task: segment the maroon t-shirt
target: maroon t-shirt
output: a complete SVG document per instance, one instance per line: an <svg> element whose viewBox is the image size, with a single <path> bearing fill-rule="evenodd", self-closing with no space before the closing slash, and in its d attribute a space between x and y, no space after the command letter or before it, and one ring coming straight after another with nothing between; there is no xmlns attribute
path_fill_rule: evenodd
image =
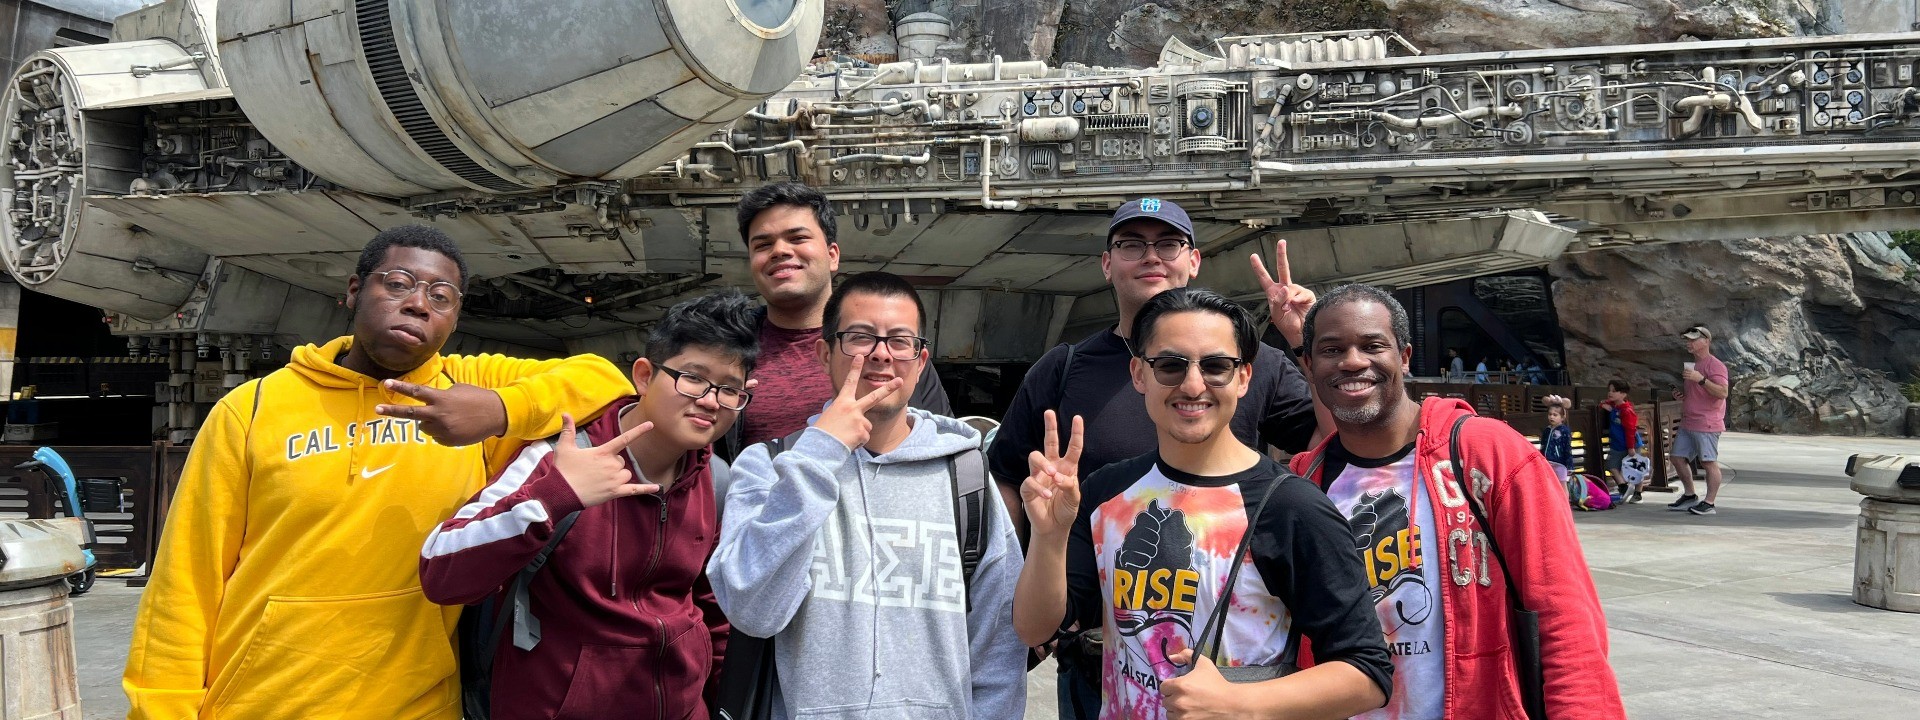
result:
<svg viewBox="0 0 1920 720"><path fill-rule="evenodd" d="M761 379L749 409L741 418L744 446L786 436L806 426L808 418L818 413L835 394L835 388L818 358L816 346L821 337L821 328L797 330L782 329L770 322L762 322L759 336L759 357L753 376Z"/></svg>

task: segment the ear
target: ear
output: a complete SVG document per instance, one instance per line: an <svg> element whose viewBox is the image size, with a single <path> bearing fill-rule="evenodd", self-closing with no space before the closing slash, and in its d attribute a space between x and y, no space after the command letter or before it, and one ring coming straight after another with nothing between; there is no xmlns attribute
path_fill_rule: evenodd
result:
<svg viewBox="0 0 1920 720"><path fill-rule="evenodd" d="M816 341L816 358L823 369L827 369L830 376L830 357L831 347L823 328L823 334L821 338Z"/></svg>
<svg viewBox="0 0 1920 720"><path fill-rule="evenodd" d="M1145 374L1151 371L1140 357L1131 357L1129 361L1130 374L1134 388L1144 396L1149 388Z"/></svg>
<svg viewBox="0 0 1920 720"><path fill-rule="evenodd" d="M362 276L356 275L349 278L344 302L344 306L350 311L354 311L356 307L358 294L362 286Z"/></svg>
<svg viewBox="0 0 1920 720"><path fill-rule="evenodd" d="M1197 279L1202 259L1201 253L1195 243L1190 248L1189 257L1190 255L1190 278Z"/></svg>
<svg viewBox="0 0 1920 720"><path fill-rule="evenodd" d="M1104 278L1110 285L1112 281L1111 262L1111 255L1110 251L1103 251L1100 256L1100 263Z"/></svg>
<svg viewBox="0 0 1920 720"><path fill-rule="evenodd" d="M1236 395L1237 398L1243 398L1250 389L1251 383L1250 383L1252 372L1252 362L1242 364L1236 368L1235 372L1237 376L1236 384L1238 388Z"/></svg>
<svg viewBox="0 0 1920 720"><path fill-rule="evenodd" d="M835 273L839 272L840 250L837 242L829 242L827 245L827 250L828 268L830 272Z"/></svg>
<svg viewBox="0 0 1920 720"><path fill-rule="evenodd" d="M632 365L631 378L636 391L636 395L643 397L647 391L647 387L655 370L655 366L647 358L641 357Z"/></svg>
<svg viewBox="0 0 1920 720"><path fill-rule="evenodd" d="M1402 347L1400 352L1401 356L1401 365L1400 369L1403 376L1410 372L1411 360L1413 353L1413 349L1410 343ZM1308 353L1308 357L1311 358L1311 353Z"/></svg>

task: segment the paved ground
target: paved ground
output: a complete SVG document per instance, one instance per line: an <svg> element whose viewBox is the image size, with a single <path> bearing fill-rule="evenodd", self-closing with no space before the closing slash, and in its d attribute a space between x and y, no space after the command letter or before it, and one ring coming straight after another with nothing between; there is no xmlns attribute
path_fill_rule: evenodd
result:
<svg viewBox="0 0 1920 720"><path fill-rule="evenodd" d="M1876 610L1851 603L1853 544L1859 497L1849 491L1841 468L1852 452L1920 452L1920 440L1729 435L1722 440L1722 450L1737 478L1722 495L1719 516L1699 517L1664 510L1672 496L1649 495L1648 503L1608 512L1577 514L1581 537L1611 628L1612 658L1631 718L1741 718L1920 718L1920 616ZM138 594L117 580L102 579L93 593L75 599L85 718L123 717L127 705L117 686ZM1030 718L1055 718L1050 664L1030 675Z"/></svg>

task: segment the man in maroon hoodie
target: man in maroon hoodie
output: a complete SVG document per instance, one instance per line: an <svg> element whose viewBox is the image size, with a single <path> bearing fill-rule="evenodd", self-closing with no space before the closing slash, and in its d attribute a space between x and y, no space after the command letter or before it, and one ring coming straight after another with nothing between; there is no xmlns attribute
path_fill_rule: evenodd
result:
<svg viewBox="0 0 1920 720"><path fill-rule="evenodd" d="M442 604L472 604L492 596L509 603L504 586L548 543L568 515L579 514L530 585L530 608L540 630L537 644L525 651L503 637L494 656L491 711L494 720L533 718L707 718L706 697L722 658L728 627L702 571L719 538L709 445L732 425L749 400L757 349L753 302L730 290L676 305L651 331L646 356L632 366L636 396L618 400L583 430L589 442L579 443L570 418L558 439L531 444L486 488L429 536L422 551L421 574L426 597Z"/></svg>
<svg viewBox="0 0 1920 720"><path fill-rule="evenodd" d="M1305 318L1306 370L1317 400L1328 408L1336 431L1312 451L1294 456L1290 469L1322 487L1349 521L1394 663L1393 693L1385 707L1357 716L1369 720L1525 720L1521 680L1516 670L1510 598L1517 596L1526 609L1537 613L1546 716L1561 720L1624 718L1620 692L1607 660L1607 628L1561 486L1542 455L1522 435L1501 421L1476 418L1467 402L1452 398L1410 399L1402 382L1412 354L1407 312L1390 294L1367 285L1347 285L1323 294ZM1460 455L1466 479L1456 478L1451 441L1458 422Z"/></svg>

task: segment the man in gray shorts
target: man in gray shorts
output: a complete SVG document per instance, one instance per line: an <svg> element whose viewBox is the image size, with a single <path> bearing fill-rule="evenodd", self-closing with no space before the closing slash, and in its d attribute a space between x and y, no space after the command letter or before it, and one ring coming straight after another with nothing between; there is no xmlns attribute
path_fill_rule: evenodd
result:
<svg viewBox="0 0 1920 720"><path fill-rule="evenodd" d="M1725 428L1726 402L1729 392L1729 381L1726 366L1710 353L1712 334L1707 327L1696 325L1681 334L1694 360L1683 366L1681 389L1675 391L1675 398L1682 402L1683 417L1672 447L1671 458L1680 475L1685 492L1682 497L1668 506L1670 510L1685 511L1695 515L1716 514L1715 502L1722 483L1721 469L1717 461L1717 441ZM1704 499L1696 495L1693 474L1694 462L1705 471L1707 490Z"/></svg>

